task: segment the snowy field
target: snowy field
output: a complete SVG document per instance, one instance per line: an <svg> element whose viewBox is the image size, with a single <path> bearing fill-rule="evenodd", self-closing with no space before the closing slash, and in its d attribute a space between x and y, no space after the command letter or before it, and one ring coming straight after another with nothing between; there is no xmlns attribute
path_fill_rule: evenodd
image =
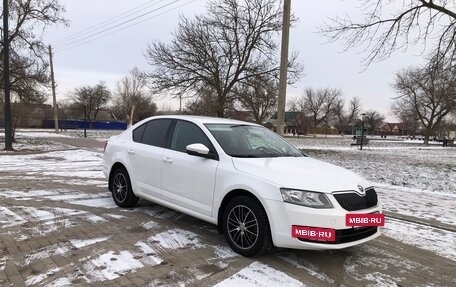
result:
<svg viewBox="0 0 456 287"><path fill-rule="evenodd" d="M25 286L73 286L107 284L121 285L127 281L136 286L323 286L448 286L456 284L453 272L456 268L456 148L427 147L420 144L393 140L383 141L371 141L370 147L361 151L349 146L351 140L337 137L323 138L288 138L292 143L304 150L307 155L343 166L363 175L374 183L388 215L386 225L380 238L363 245L345 250L328 252L277 250L266 256L250 259L240 257L228 248L222 236L218 235L214 226L160 206L141 201L137 208L129 210L120 209L112 202L101 168L101 153L80 149L64 150L68 147L39 138L52 138L53 132L48 130L24 130L17 134L25 149L45 152L19 155L0 154L0 242L10 242L5 248L0 246L0 285L9 285L9 277L1 275L17 265ZM90 138L104 140L114 132L92 132ZM11 254L11 241L17 246L16 253ZM62 135L76 138L72 131Z"/></svg>

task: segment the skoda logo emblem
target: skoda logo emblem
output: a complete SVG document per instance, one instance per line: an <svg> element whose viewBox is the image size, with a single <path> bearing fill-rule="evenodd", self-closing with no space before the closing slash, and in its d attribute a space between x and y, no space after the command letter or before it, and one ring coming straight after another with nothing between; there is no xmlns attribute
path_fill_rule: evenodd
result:
<svg viewBox="0 0 456 287"><path fill-rule="evenodd" d="M358 184L358 189L360 193L364 195L365 193L365 191L363 187L359 185Z"/></svg>

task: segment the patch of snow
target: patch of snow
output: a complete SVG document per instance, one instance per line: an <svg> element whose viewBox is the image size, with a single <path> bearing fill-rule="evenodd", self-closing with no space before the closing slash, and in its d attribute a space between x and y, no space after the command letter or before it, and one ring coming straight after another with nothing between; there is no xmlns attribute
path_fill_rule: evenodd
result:
<svg viewBox="0 0 456 287"><path fill-rule="evenodd" d="M158 256L153 248L146 243L142 241L139 241L134 245L139 248L143 254L145 259L143 261L145 264L154 266L159 264L163 262L163 259Z"/></svg>
<svg viewBox="0 0 456 287"><path fill-rule="evenodd" d="M39 221L42 221L55 219L56 216L57 215L48 211L32 207L21 207L23 211L24 212L29 215L30 218L33 218Z"/></svg>
<svg viewBox="0 0 456 287"><path fill-rule="evenodd" d="M415 189L411 189L407 188L381 185L382 186L376 186L376 190L382 202L384 210L394 212L400 214L428 220L435 221L451 225L456 225L456 194L444 194L436 192L428 192Z"/></svg>
<svg viewBox="0 0 456 287"><path fill-rule="evenodd" d="M133 255L128 251L122 251L118 252L110 251L104 254L103 254L97 258L90 261L91 265L96 266L95 270L90 266L86 266L88 272L92 274L96 279L100 274L107 280L111 280L115 279L128 272L132 272L136 269L141 268L144 266L139 260L135 259Z"/></svg>
<svg viewBox="0 0 456 287"><path fill-rule="evenodd" d="M113 218L116 219L120 220L123 219L127 218L126 216L115 214L103 214L105 215Z"/></svg>
<svg viewBox="0 0 456 287"><path fill-rule="evenodd" d="M28 221L25 220L20 216L5 207L0 207L0 223L2 228L4 228L19 225L24 223Z"/></svg>
<svg viewBox="0 0 456 287"><path fill-rule="evenodd" d="M142 224L141 223L141 227L143 227L145 229L149 230L154 228L160 225L157 225L159 224L154 221L151 220L149 221Z"/></svg>
<svg viewBox="0 0 456 287"><path fill-rule="evenodd" d="M214 252L216 256L217 259L227 259L237 257L241 256L240 255L234 252L231 248L224 246L213 246Z"/></svg>
<svg viewBox="0 0 456 287"><path fill-rule="evenodd" d="M67 255L67 254L70 250L70 248L67 243L57 243L59 244L55 244L38 249L29 254L25 256L25 259L22 265L22 266L26 266L30 264L32 262L44 259L49 257L52 256L63 255L61 256Z"/></svg>
<svg viewBox="0 0 456 287"><path fill-rule="evenodd" d="M402 284L397 284L406 278L399 277L395 277L385 274L378 272L372 272L374 273L365 274L363 278L369 281L373 281L376 283L369 284L365 286L374 287L395 287L402 286Z"/></svg>
<svg viewBox="0 0 456 287"><path fill-rule="evenodd" d="M192 232L181 229L172 229L158 234L149 238L149 240L159 245L164 248L169 249L190 248L194 249L195 248L202 248L207 246L199 241L198 235Z"/></svg>
<svg viewBox="0 0 456 287"><path fill-rule="evenodd" d="M90 245L108 240L111 237L104 237L100 238L96 238L92 239L84 240L75 239L69 240L71 244L75 247L79 249Z"/></svg>
<svg viewBox="0 0 456 287"><path fill-rule="evenodd" d="M319 271L319 268L313 264L309 262L308 261L293 255L288 255L290 256L278 256L278 257L294 266L299 269L305 270L306 272L322 281L326 282L332 285L335 281L329 277L323 272Z"/></svg>
<svg viewBox="0 0 456 287"><path fill-rule="evenodd" d="M94 223L107 222L107 220L97 215L91 214L89 213L83 216L85 220L87 220L89 222Z"/></svg>
<svg viewBox="0 0 456 287"><path fill-rule="evenodd" d="M385 226L382 233L387 236L402 242L403 243L433 252L443 257L456 261L456 237L456 233L422 225L397 220L389 218L385 221Z"/></svg>
<svg viewBox="0 0 456 287"><path fill-rule="evenodd" d="M6 263L7 257L5 256L3 257L1 257L0 260L0 271L3 271L6 265Z"/></svg>
<svg viewBox="0 0 456 287"><path fill-rule="evenodd" d="M69 203L78 205L82 205L92 207L104 208L108 209L112 208L116 208L117 206L112 199L113 198L108 197L104 197L102 198L87 199L81 200L76 200L66 201Z"/></svg>
<svg viewBox="0 0 456 287"><path fill-rule="evenodd" d="M285 273L262 263L256 261L251 264L230 277L215 285L215 286L220 287L228 287L251 286L271 287L272 286L285 286L289 287L298 286L305 286L303 283L291 277Z"/></svg>
<svg viewBox="0 0 456 287"><path fill-rule="evenodd" d="M74 285L69 278L63 277L61 278L59 278L49 284L46 285L46 287L65 287L74 286Z"/></svg>
<svg viewBox="0 0 456 287"><path fill-rule="evenodd" d="M25 283L26 286L28 286L40 283L42 281L48 277L53 275L61 270L62 269L58 267L56 268L51 269L44 274L33 275L26 278Z"/></svg>

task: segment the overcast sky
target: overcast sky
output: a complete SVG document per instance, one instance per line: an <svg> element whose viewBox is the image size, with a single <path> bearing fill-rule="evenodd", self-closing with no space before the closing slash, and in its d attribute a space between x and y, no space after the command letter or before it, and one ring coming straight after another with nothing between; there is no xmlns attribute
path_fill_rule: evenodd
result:
<svg viewBox="0 0 456 287"><path fill-rule="evenodd" d="M94 84L102 79L111 88L135 66L147 70L148 66L143 55L148 43L159 40L167 42L172 38L171 33L175 30L180 15L191 17L196 13L204 13L206 0L131 0L127 1L113 0L61 0L67 9L66 16L70 21L70 27L48 28L45 37L46 42L52 44L55 50L54 60L56 80L58 84L57 96L59 101L75 88L83 85ZM359 50L343 51L343 42L333 43L326 43L326 39L316 32L317 27L330 17L346 13L359 18L358 0L307 1L292 0L292 10L300 21L292 28L290 36L290 50L298 51L305 68L305 76L293 87L288 87L287 98L300 96L307 87L321 88L328 87L341 88L347 100L351 97L356 96L361 98L363 110L375 109L384 114L390 121L395 119L390 113L391 98L395 95L391 86L396 72L411 65L420 65L423 61L418 49L410 50L406 53L398 52L389 59L380 63L372 64L365 72L362 60L365 55ZM143 4L140 12L129 17L139 16L157 8L158 10L128 24L142 21L142 23L81 45L80 38L67 38L75 34ZM177 102L164 99L156 99L160 108L171 105L178 107ZM106 29L123 21L103 27ZM120 25L117 29L127 26ZM106 33L100 33L97 37Z"/></svg>

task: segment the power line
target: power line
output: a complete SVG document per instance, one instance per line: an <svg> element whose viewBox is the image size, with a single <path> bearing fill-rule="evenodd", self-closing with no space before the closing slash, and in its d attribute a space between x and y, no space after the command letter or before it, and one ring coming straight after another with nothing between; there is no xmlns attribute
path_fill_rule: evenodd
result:
<svg viewBox="0 0 456 287"><path fill-rule="evenodd" d="M137 16L128 19L119 23L106 28L99 31L95 31L92 33L84 34L79 37L78 38L63 44L58 44L56 45L58 49L63 47L65 46L72 45L78 42L83 41L86 39L96 36L108 31L116 28L130 22L143 17L149 14L157 11L163 8L173 4L176 2L183 1L181 0L174 0L174 1L149 11L143 13ZM164 0L160 0L158 3L166 1Z"/></svg>
<svg viewBox="0 0 456 287"><path fill-rule="evenodd" d="M148 8L155 5L156 0L152 0L147 2L119 14L103 21L97 24L82 30L78 32L68 36L61 38L61 39L51 43L53 45L61 45L61 44L78 37L78 36L82 34L86 34L88 32L102 28L126 18L139 12L141 11L136 11L142 8ZM151 4L152 2L152 5L148 5Z"/></svg>
<svg viewBox="0 0 456 287"><path fill-rule="evenodd" d="M136 22L126 26L120 28L110 32L109 31L122 25L138 19L143 17L153 12L154 12L178 2L183 0L176 0L172 2L162 6L147 13L143 13L146 15L139 16L129 20L124 23L119 24L114 26L109 29L106 29L106 31L101 31L92 35L86 37L88 40L81 39L72 44L68 44L63 46L56 50L56 53L62 52L69 49L85 44L110 35L115 33L126 29L139 24L150 20L159 16L187 5L197 0L191 0L186 2L182 4L147 18ZM96 36L103 33L106 33L97 37Z"/></svg>

